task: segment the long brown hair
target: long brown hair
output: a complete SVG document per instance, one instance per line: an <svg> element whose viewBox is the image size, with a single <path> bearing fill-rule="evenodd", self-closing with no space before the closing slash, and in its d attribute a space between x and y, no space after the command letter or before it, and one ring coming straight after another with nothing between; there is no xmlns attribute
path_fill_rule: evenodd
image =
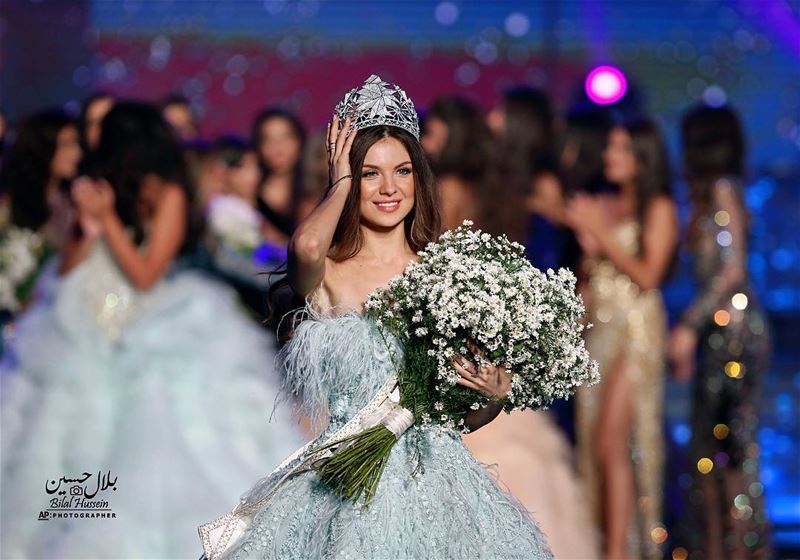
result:
<svg viewBox="0 0 800 560"><path fill-rule="evenodd" d="M532 190L535 178L541 173L555 171L552 154L554 146L554 120L552 107L549 98L541 91L526 87L518 87L505 92L502 104L505 115L505 130L496 143L495 166L494 174L491 178L491 189L485 189L482 201L485 229L495 235L505 234L512 240L524 243L527 236L530 217L525 205L525 200Z"/></svg>
<svg viewBox="0 0 800 560"><path fill-rule="evenodd" d="M637 163L638 173L636 178L637 192L637 218L640 224L644 224L646 213L653 201L660 196L672 198L671 176L667 151L665 143L658 127L651 119L640 119L626 123L620 126L630 135L633 153Z"/></svg>
<svg viewBox="0 0 800 560"><path fill-rule="evenodd" d="M415 190L414 206L404 221L406 238L412 250L417 252L439 236L441 227L438 200L436 196L434 176L420 143L414 136L402 129L392 126L380 125L359 130L350 151L350 164L353 182L334 233L328 257L337 262L342 262L356 255L363 245L360 209L360 185L364 160L369 149L378 141L385 138L394 138L403 144L411 159ZM280 316L304 303L291 289L286 274L287 267L283 265L270 274L282 276L271 284L268 297L269 315L266 321L279 330L278 335L280 341L285 342L290 336L294 324L280 325Z"/></svg>
<svg viewBox="0 0 800 560"><path fill-rule="evenodd" d="M360 186L363 163L368 151L376 142L385 138L393 138L399 141L406 149L410 157L413 171L415 191L415 201L413 209L405 218L405 232L408 243L415 252L421 250L428 243L436 239L440 232L440 216L434 183L434 176L419 142L409 133L402 129L391 126L381 125L366 128L359 131L353 143L350 154L350 162L353 178L353 183L335 231L328 257L337 262L344 261L356 255L362 246L363 238L360 226L361 222L360 209Z"/></svg>
<svg viewBox="0 0 800 560"><path fill-rule="evenodd" d="M684 171L693 207L689 230L689 244L694 245L698 238L698 221L709 209L712 203L712 193L714 185L721 179L729 179L733 181L739 204L746 220L750 221L738 187L744 173L744 166L746 158L746 144L740 120L736 112L730 106L716 108L700 105L689 110L682 119L682 140L684 152Z"/></svg>

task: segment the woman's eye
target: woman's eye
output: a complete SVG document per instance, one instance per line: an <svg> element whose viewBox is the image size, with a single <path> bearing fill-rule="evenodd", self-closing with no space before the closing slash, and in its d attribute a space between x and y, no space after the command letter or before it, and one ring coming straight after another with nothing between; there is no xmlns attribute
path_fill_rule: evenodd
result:
<svg viewBox="0 0 800 560"><path fill-rule="evenodd" d="M408 175L412 173L412 172L411 168L405 167L398 169L398 173L402 175Z"/></svg>
<svg viewBox="0 0 800 560"><path fill-rule="evenodd" d="M369 170L362 173L362 177L367 178L374 177L378 175L376 171L372 170Z"/></svg>

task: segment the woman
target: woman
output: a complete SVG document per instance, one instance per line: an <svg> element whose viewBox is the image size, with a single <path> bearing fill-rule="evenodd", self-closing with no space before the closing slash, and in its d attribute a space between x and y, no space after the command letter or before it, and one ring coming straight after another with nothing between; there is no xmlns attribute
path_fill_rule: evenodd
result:
<svg viewBox="0 0 800 560"><path fill-rule="evenodd" d="M457 228L467 218L480 226L482 221L481 201L486 195L483 191L490 189L489 178L492 171L491 160L491 136L480 109L473 103L463 98L453 96L435 99L426 117L421 143L429 157L436 177L438 197L442 215L442 227L446 230Z"/></svg>
<svg viewBox="0 0 800 560"><path fill-rule="evenodd" d="M605 558L660 557L656 544L663 543L661 521L663 445L662 426L663 364L667 319L659 287L671 267L677 244L677 211L671 195L666 150L656 125L646 120L612 128L604 155L606 179L618 186L619 192L592 197L576 195L567 208L567 218L583 247L589 320L594 326L588 331L586 342L589 353L600 365L601 385L578 392L577 429L581 470L587 482L591 508L604 533Z"/></svg>
<svg viewBox="0 0 800 560"><path fill-rule="evenodd" d="M0 259L0 324L6 323L28 303L38 277L47 258L60 248L71 234L74 215L68 192L71 181L75 178L82 155L76 123L61 111L53 110L39 113L25 120L17 129L15 141L10 147L0 169L0 245L3 255L13 255L12 259ZM47 291L55 274L42 274L41 289Z"/></svg>
<svg viewBox="0 0 800 560"><path fill-rule="evenodd" d="M83 103L78 121L80 129L81 145L85 153L88 154L95 150L99 145L102 122L103 119L111 109L114 103L114 97L108 93L102 92L96 92L88 97Z"/></svg>
<svg viewBox="0 0 800 560"><path fill-rule="evenodd" d="M63 274L51 298L37 301L18 321L15 339L0 373L3 383L2 399L1 542L3 558L101 557L106 558L174 557L184 555L194 540L192 527L240 493L242 487L267 465L276 463L297 441L292 420L279 414L277 424L267 424L278 383L269 370L274 354L267 335L242 315L232 291L199 274L174 271L173 264L183 249L191 247L190 198L181 151L170 128L154 106L119 102L104 119L94 167L97 180L81 178L72 190L79 214L79 231L64 248L60 263ZM113 519L71 517L68 509L99 507L117 517ZM93 478L83 486L75 479L102 472L104 493Z"/></svg>
<svg viewBox="0 0 800 560"><path fill-rule="evenodd" d="M10 221L14 226L40 233L55 248L59 248L68 234L72 215L68 193L70 183L76 176L83 153L80 144L77 124L60 110L52 110L36 114L25 121L18 127L15 140L6 154L0 174L0 191L8 198L10 209Z"/></svg>
<svg viewBox="0 0 800 560"><path fill-rule="evenodd" d="M528 410L502 414L481 430L463 436L463 442L479 462L487 466L488 472L530 512L534 513L556 558L597 558L597 543L574 470L573 454L569 443L549 412ZM532 263L541 269L556 268L561 264L561 246L551 233L561 229L534 211L534 206L550 217L563 215L564 202L558 180L550 168L531 165L531 161L544 161L552 148L547 142L552 141L552 113L546 100L540 93L525 89L517 89L507 93L507 100L492 112L492 123L500 146L536 146L528 152L531 159L517 158L513 150L503 149L499 157L500 168L509 176L528 177L528 206L508 205L498 217L497 233L511 233L502 229L504 223L526 223L533 210L535 217L527 249ZM507 127L508 122L516 122L517 126ZM522 191L521 185L514 187Z"/></svg>
<svg viewBox="0 0 800 560"><path fill-rule="evenodd" d="M296 293L307 298L311 318L299 324L283 352L290 388L302 398L304 408L315 418L327 415L328 426L313 447L338 430L384 385L394 370L392 356L401 349L392 340L384 341L376 327L361 315L366 297L417 258L415 253L438 235L439 221L432 176L417 138L418 127L413 106L403 92L372 76L360 91L354 89L336 111L350 116L343 123L335 116L328 133L332 184L326 198L298 228L291 242L289 280ZM550 554L538 528L510 497L500 491L462 445L457 434L438 427L423 430L412 426L393 448L373 501L365 508L344 500L324 485L313 471L287 475L305 457L302 451L275 473L261 481L232 513L200 529L208 558L486 558L550 558ZM508 388L509 374L494 365L479 370L462 358L453 364L465 385L496 396ZM469 419L474 429L490 420L482 410ZM377 113L369 111L375 98L383 100Z"/></svg>
<svg viewBox="0 0 800 560"><path fill-rule="evenodd" d="M305 142L305 132L302 125L295 115L285 110L272 108L264 111L256 117L252 130L252 143L256 148L262 173L262 179L259 195L259 209L267 220L273 224L281 233L286 241L291 237L297 222L298 205L302 192L302 158Z"/></svg>
<svg viewBox="0 0 800 560"><path fill-rule="evenodd" d="M691 508L699 513L699 522L691 527L691 549L701 549L706 558L749 558L770 556L769 529L763 501L763 485L759 482L757 429L760 392L767 372L771 347L767 319L750 284L747 269L747 240L748 218L741 191L746 146L737 114L729 107L714 108L701 106L689 111L683 119L684 164L693 208L689 236L689 247L694 256L698 293L675 328L670 339L670 354L678 380L687 380L696 372L692 418L692 437L689 450L693 483L689 493Z"/></svg>

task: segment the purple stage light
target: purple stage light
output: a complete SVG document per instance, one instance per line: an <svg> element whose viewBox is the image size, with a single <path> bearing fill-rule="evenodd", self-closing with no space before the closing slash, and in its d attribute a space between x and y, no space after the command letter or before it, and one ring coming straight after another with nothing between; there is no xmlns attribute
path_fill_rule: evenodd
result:
<svg viewBox="0 0 800 560"><path fill-rule="evenodd" d="M585 81L585 89L587 94L591 100L598 104L605 105L612 104L620 100L625 94L627 90L627 81L623 72L616 68L611 66L599 66L590 72Z"/></svg>

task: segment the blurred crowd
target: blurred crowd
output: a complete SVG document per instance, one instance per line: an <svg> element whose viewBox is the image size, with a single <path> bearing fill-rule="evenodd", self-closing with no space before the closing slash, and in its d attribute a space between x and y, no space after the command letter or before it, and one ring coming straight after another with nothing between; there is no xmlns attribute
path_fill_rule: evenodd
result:
<svg viewBox="0 0 800 560"><path fill-rule="evenodd" d="M698 106L688 109L681 124L682 164L671 165L659 125L644 115L622 119L612 109L586 104L558 114L545 92L519 86L507 91L488 112L464 96L441 96L422 112L422 143L436 175L444 229L454 228L467 218L481 228L523 244L532 263L540 269L567 267L575 271L587 309L587 346L601 368L602 384L580 392L574 406L578 486L598 536L595 552L608 558L659 557L668 541L672 558L764 558L770 555L769 525L758 475L757 402L771 351L768 324L749 282L746 261L748 218L741 194L747 153L739 119L733 108ZM234 287L244 312L271 333L291 306L269 312L267 293L295 229L325 195L329 183L324 130L307 130L298 116L277 106L267 108L254 117L250 132L204 139L188 100L173 95L156 104L117 99L103 92L86 99L78 116L52 109L29 116L8 130L1 116L0 232L0 303L7 341L15 337L15 322L46 291L48 263L57 262L55 277L71 274L91 250L87 242L104 236L116 262L135 290L144 293L178 270L198 270ZM692 483L687 485L685 526L667 529L663 522L663 479L667 460L662 426L664 378L670 370L680 380L694 379L690 468ZM681 242L694 258L698 294L670 331L660 287L670 278ZM672 187L676 167L690 188L691 216L687 230L681 232ZM519 498L541 516L540 495ZM112 237L127 234L140 258ZM181 202L177 212L169 211L169 196ZM568 550L570 534L552 548ZM515 480L500 478L515 494Z"/></svg>

